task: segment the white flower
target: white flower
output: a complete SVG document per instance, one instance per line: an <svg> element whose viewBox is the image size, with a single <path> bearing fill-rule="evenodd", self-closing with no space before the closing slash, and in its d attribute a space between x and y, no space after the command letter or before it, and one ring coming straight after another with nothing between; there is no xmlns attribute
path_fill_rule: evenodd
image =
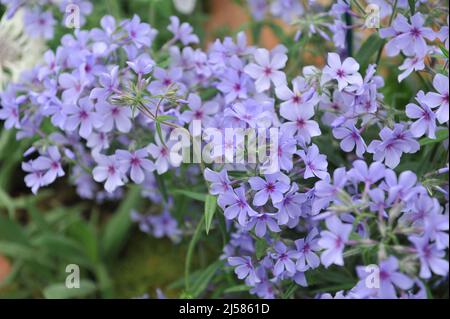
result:
<svg viewBox="0 0 450 319"><path fill-rule="evenodd" d="M42 57L45 50L45 42L41 39L32 39L24 32L23 11L19 10L10 20L4 14L0 21L0 93L5 88L8 83L17 81L22 72L31 68L37 64Z"/></svg>

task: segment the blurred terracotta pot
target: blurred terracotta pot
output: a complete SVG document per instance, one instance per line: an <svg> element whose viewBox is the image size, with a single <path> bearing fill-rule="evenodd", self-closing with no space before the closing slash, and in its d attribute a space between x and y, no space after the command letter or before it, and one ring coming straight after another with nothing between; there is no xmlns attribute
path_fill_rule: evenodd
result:
<svg viewBox="0 0 450 319"><path fill-rule="evenodd" d="M234 32L240 29L244 24L248 23L251 19L245 9L237 4L232 0L211 0L207 3L209 4L210 14L209 18L206 24L207 35L208 41L214 40L215 36L214 32L224 26L229 27ZM262 31L261 36L261 45L268 48L273 48L280 42L269 28L265 27ZM250 36L248 32L246 36ZM284 24L283 27L287 27Z"/></svg>
<svg viewBox="0 0 450 319"><path fill-rule="evenodd" d="M11 271L11 265L9 261L4 257L1 254L0 256L0 284L6 278Z"/></svg>

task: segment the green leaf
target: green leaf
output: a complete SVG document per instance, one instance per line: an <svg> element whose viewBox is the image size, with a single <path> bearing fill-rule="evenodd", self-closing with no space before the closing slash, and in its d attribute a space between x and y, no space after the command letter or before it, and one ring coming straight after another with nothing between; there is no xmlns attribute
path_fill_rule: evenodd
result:
<svg viewBox="0 0 450 319"><path fill-rule="evenodd" d="M449 50L446 49L444 45L440 44L438 44L438 45L442 52L444 56L448 59L449 59Z"/></svg>
<svg viewBox="0 0 450 319"><path fill-rule="evenodd" d="M193 235L189 244L186 256L185 263L185 288L187 292L190 292L190 268L192 261L193 253L196 245L201 235L201 231L204 225L204 215L203 215L198 224Z"/></svg>
<svg viewBox="0 0 450 319"><path fill-rule="evenodd" d="M265 256L268 245L266 240L258 238L258 239L256 242L256 256L259 260L260 259Z"/></svg>
<svg viewBox="0 0 450 319"><path fill-rule="evenodd" d="M383 45L384 44L384 40L380 38L378 34L377 33L373 33L372 35L368 37L361 47L360 49L355 56L355 58L359 63L361 68L360 73L361 71L366 69L370 62L370 60L380 49Z"/></svg>
<svg viewBox="0 0 450 319"><path fill-rule="evenodd" d="M27 236L24 231L20 224L6 217L0 216L0 241L9 241L25 245L27 245L28 241Z"/></svg>
<svg viewBox="0 0 450 319"><path fill-rule="evenodd" d="M2 188L0 186L0 209L3 208L4 208L7 210L10 217L11 218L13 217L14 213L14 208L15 210L14 204L10 196L5 192L4 192Z"/></svg>
<svg viewBox="0 0 450 319"><path fill-rule="evenodd" d="M165 202L167 203L168 199L168 194L167 189L164 178L155 171L154 174L155 179L157 183L159 189L162 195Z"/></svg>
<svg viewBox="0 0 450 319"><path fill-rule="evenodd" d="M187 197L198 201L202 201L205 202L207 198L207 197L205 194L191 191L180 189L176 189L171 192L174 194L178 194L183 195Z"/></svg>
<svg viewBox="0 0 450 319"><path fill-rule="evenodd" d="M93 263L98 263L99 259L99 255L98 242L93 228L90 224L80 221L69 226L67 230L67 235L77 241L82 248L85 254L89 259Z"/></svg>
<svg viewBox="0 0 450 319"><path fill-rule="evenodd" d="M204 209L205 219L205 226L206 234L208 234L211 226L216 209L217 205L217 199L215 196L211 195L207 195L206 197Z"/></svg>
<svg viewBox="0 0 450 319"><path fill-rule="evenodd" d="M173 116L167 115L163 115L159 116L155 119L159 122L163 122L169 120L177 120L177 118Z"/></svg>
<svg viewBox="0 0 450 319"><path fill-rule="evenodd" d="M411 15L414 15L415 13L415 7L416 9L415 2L417 1L413 0L408 0L409 5L410 9Z"/></svg>
<svg viewBox="0 0 450 319"><path fill-rule="evenodd" d="M35 262L47 267L51 267L55 265L46 257L48 257L37 250L28 246L12 242L0 241L0 253L8 257L10 257L14 260L22 260L30 262Z"/></svg>
<svg viewBox="0 0 450 319"><path fill-rule="evenodd" d="M155 121L155 125L158 136L161 142L164 146L166 146L164 140L161 127L161 123L159 121Z"/></svg>
<svg viewBox="0 0 450 319"><path fill-rule="evenodd" d="M431 139L427 137L423 138L419 141L419 144L422 146L432 144L439 143L449 138L449 132L446 128L445 130L443 130L436 132L436 137L435 139Z"/></svg>
<svg viewBox="0 0 450 319"><path fill-rule="evenodd" d="M236 285L238 286L233 286L228 288L224 290L224 294L234 293L241 292L248 292L250 288L249 286L245 285Z"/></svg>
<svg viewBox="0 0 450 319"><path fill-rule="evenodd" d="M102 256L108 259L112 259L116 257L125 243L132 226L132 221L130 217L131 210L139 205L141 198L141 189L135 185L131 186L125 198L115 213L111 218L106 225L101 238L101 248Z"/></svg>
<svg viewBox="0 0 450 319"><path fill-rule="evenodd" d="M47 299L64 299L79 298L88 296L92 294L97 290L96 285L92 281L86 280L80 280L80 288L68 288L63 284L53 284L46 287L43 291L44 297Z"/></svg>
<svg viewBox="0 0 450 319"><path fill-rule="evenodd" d="M71 263L74 263L89 267L93 266L92 265L89 260L84 253L82 247L79 243L72 239L63 236L58 234L51 234L47 233L40 236L32 240L32 245L44 250L50 256L61 258Z"/></svg>
<svg viewBox="0 0 450 319"><path fill-rule="evenodd" d="M209 283L212 279L216 273L219 268L223 265L221 261L217 261L209 266L201 272L199 277L193 282L191 289L189 292L193 299L194 298L198 298L202 292L206 289Z"/></svg>

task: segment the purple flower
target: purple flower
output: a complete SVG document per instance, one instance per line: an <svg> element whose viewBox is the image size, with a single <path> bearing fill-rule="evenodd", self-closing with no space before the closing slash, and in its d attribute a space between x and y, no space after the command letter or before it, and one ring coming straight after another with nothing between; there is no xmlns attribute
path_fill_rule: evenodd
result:
<svg viewBox="0 0 450 319"><path fill-rule="evenodd" d="M371 163L369 168L364 160L358 160L353 163L353 167L348 173L349 178L356 182L364 182L367 188L376 183L385 176L385 167L382 163L378 162Z"/></svg>
<svg viewBox="0 0 450 319"><path fill-rule="evenodd" d="M40 187L45 186L45 177L44 179L45 172L34 167L34 162L32 161L28 161L30 162L23 162L22 165L22 170L28 173L30 173L25 176L25 182L27 187L31 188L33 194L36 194Z"/></svg>
<svg viewBox="0 0 450 319"><path fill-rule="evenodd" d="M127 64L132 68L134 72L140 76L147 74L151 72L155 64L155 63L146 52L142 54L132 61L128 61Z"/></svg>
<svg viewBox="0 0 450 319"><path fill-rule="evenodd" d="M193 34L192 33L193 29L191 25L186 22L180 24L180 22L179 18L175 16L171 16L170 19L171 23L168 27L167 29L174 34L174 39L179 40L185 45L185 46L191 43L199 43L199 39L197 35Z"/></svg>
<svg viewBox="0 0 450 319"><path fill-rule="evenodd" d="M436 119L435 115L429 106L424 103L425 95L423 91L420 91L415 99L419 102L419 106L413 103L408 104L406 107L406 115L410 118L418 120L411 124L410 129L411 132L414 137L421 137L427 132L427 136L432 139L436 138L435 134L436 128Z"/></svg>
<svg viewBox="0 0 450 319"><path fill-rule="evenodd" d="M241 187L228 191L223 194L219 195L218 199L218 203L224 211L225 216L229 221L237 217L238 221L241 226L245 226L247 223L248 217L252 217L258 215L250 206L247 201L245 194L245 187L241 185Z"/></svg>
<svg viewBox="0 0 450 319"><path fill-rule="evenodd" d="M140 17L135 14L131 20L127 20L123 23L124 29L128 34L129 39L138 49L142 47L151 47L153 41L157 33L157 31L151 28L148 24L140 22Z"/></svg>
<svg viewBox="0 0 450 319"><path fill-rule="evenodd" d="M297 151L297 144L296 140L290 137L285 134L281 134L278 143L278 151L277 153L279 166L281 170L291 171L293 167L293 156Z"/></svg>
<svg viewBox="0 0 450 319"><path fill-rule="evenodd" d="M426 94L426 96L421 99L423 103L431 108L440 107L436 113L436 117L441 124L448 122L449 118L449 78L441 74L436 74L433 80L433 85L437 92L430 92Z"/></svg>
<svg viewBox="0 0 450 319"><path fill-rule="evenodd" d="M166 209L161 215L153 216L149 216L149 221L152 226L152 233L154 237L159 238L163 238L165 235L177 243L180 239L181 230L178 227L178 222L170 214Z"/></svg>
<svg viewBox="0 0 450 319"><path fill-rule="evenodd" d="M288 122L283 123L281 129L283 133L293 137L295 135L299 138L306 143L309 144L311 140L311 137L318 136L322 133L321 132L318 123L313 120L309 120L314 116L314 105L310 103L307 103L302 105L293 107L286 105L282 105L280 109L280 113L282 117L288 120Z"/></svg>
<svg viewBox="0 0 450 319"><path fill-rule="evenodd" d="M105 101L99 101L95 106L97 113L101 118L102 124L99 128L99 130L105 132L109 132L113 130L114 126L118 129L117 130L123 133L127 133L132 129L132 124L131 119L132 113L131 109L127 106L112 105Z"/></svg>
<svg viewBox="0 0 450 319"><path fill-rule="evenodd" d="M304 10L301 1L283 0L276 0L272 2L270 9L273 15L280 18L287 23L290 23L297 19L302 15Z"/></svg>
<svg viewBox="0 0 450 319"><path fill-rule="evenodd" d="M315 237L317 237L319 233L317 229L313 228L309 233L305 239L302 238L295 241L296 249L299 253L299 256L296 263L296 270L303 272L309 269L313 269L317 268L320 264L320 259L315 252L320 250L320 247L318 243L319 239Z"/></svg>
<svg viewBox="0 0 450 319"><path fill-rule="evenodd" d="M438 34L437 35L440 41L444 42L445 47L448 51L449 49L449 18L447 15L447 25L442 26Z"/></svg>
<svg viewBox="0 0 450 319"><path fill-rule="evenodd" d="M321 255L321 260L323 265L327 268L333 263L340 266L344 266L343 256L343 252L346 243L352 230L352 225L342 223L340 219L336 216L332 216L327 218L325 222L328 230L320 232L321 237L318 243L321 248L326 249Z"/></svg>
<svg viewBox="0 0 450 319"><path fill-rule="evenodd" d="M253 204L256 206L261 206L265 205L270 197L273 204L280 203L283 199L283 194L289 190L289 179L283 177L285 176L279 173L273 174L266 174L264 180L260 177L252 177L248 180L250 185L253 190L257 191L253 200Z"/></svg>
<svg viewBox="0 0 450 319"><path fill-rule="evenodd" d="M25 14L24 21L26 21L25 26L26 32L31 36L37 38L41 37L47 39L52 39L54 35L54 27L56 22L51 11L42 12L37 9L35 10L26 10Z"/></svg>
<svg viewBox="0 0 450 319"><path fill-rule="evenodd" d="M210 120L210 116L217 113L219 109L219 104L213 101L209 101L203 104L200 97L196 94L191 93L188 97L188 104L189 110L184 111L181 115L181 119L187 123L189 123L192 132L192 124L194 120L202 121L202 126L208 126Z"/></svg>
<svg viewBox="0 0 450 319"><path fill-rule="evenodd" d="M247 256L242 256L244 257L230 257L228 258L228 262L231 266L235 267L234 271L240 280L245 279L246 279L249 285L254 285L257 283L261 282L256 273L254 267L252 263L251 257Z"/></svg>
<svg viewBox="0 0 450 319"><path fill-rule="evenodd" d="M386 217L388 216L385 209L388 207L385 197L385 193L382 189L378 188L377 188L370 190L368 193L371 200L370 206L369 207L371 211L376 212L381 216Z"/></svg>
<svg viewBox="0 0 450 319"><path fill-rule="evenodd" d="M144 181L145 177L145 172L152 172L155 168L153 163L148 158L147 160L148 152L145 148L130 152L123 150L116 150L116 156L117 160L121 161L126 169L127 172L130 168L130 177L135 183L140 184Z"/></svg>
<svg viewBox="0 0 450 319"><path fill-rule="evenodd" d="M358 157L362 157L367 147L363 139L360 134L360 132L355 126L354 121L347 121L344 125L337 127L333 129L333 136L337 138L342 140L340 144L341 149L345 151L345 152L349 152L353 150L356 145L356 153Z"/></svg>
<svg viewBox="0 0 450 319"><path fill-rule="evenodd" d="M422 56L426 54L428 48L425 39L426 38L431 41L435 39L436 35L434 31L430 28L423 26L425 21L421 13L418 12L410 18L411 24L409 24L408 19L401 14L397 15L391 27L389 28L382 29L380 34L383 39L391 36L395 36L386 44L387 54L390 56L398 55L400 50L402 50L406 56Z"/></svg>
<svg viewBox="0 0 450 319"><path fill-rule="evenodd" d="M96 99L105 100L112 94L118 90L119 84L118 71L120 67L116 66L112 68L111 73L103 73L99 75L99 83L102 87L100 88L96 87L91 91L90 96L91 99Z"/></svg>
<svg viewBox="0 0 450 319"><path fill-rule="evenodd" d="M159 134L155 138L156 144L152 143L147 147L149 153L155 160L155 167L159 175L163 174L169 169L169 165L176 167L178 167L182 161L182 156L178 152L172 151L172 147L178 142L172 140L164 141L165 137L166 136L162 136L163 140L162 142Z"/></svg>
<svg viewBox="0 0 450 319"><path fill-rule="evenodd" d="M424 229L426 234L428 235L430 239L435 241L436 247L439 249L444 249L449 247L449 236L448 232L449 228L449 216L441 213L435 210L434 209L431 213L426 216L425 221L425 225Z"/></svg>
<svg viewBox="0 0 450 319"><path fill-rule="evenodd" d="M112 193L118 187L124 185L124 177L126 172L126 168L121 162L117 160L117 157L113 155L107 156L100 154L96 154L95 158L97 165L92 172L94 180L98 182L105 182L104 187L108 193Z"/></svg>
<svg viewBox="0 0 450 319"><path fill-rule="evenodd" d="M406 78L414 71L420 71L424 69L425 67L424 61L425 57L425 55L421 56L417 56L409 58L406 58L401 66L399 66L399 70L405 71L398 75L398 81L400 82L404 80Z"/></svg>
<svg viewBox="0 0 450 319"><path fill-rule="evenodd" d="M402 153L414 153L418 151L420 147L419 143L414 139L411 132L405 129L403 124L398 123L394 125L394 129L384 127L380 132L381 141L377 140L372 141L368 147L367 151L374 154L374 161L384 161L385 165L391 168L395 168L399 164Z"/></svg>
<svg viewBox="0 0 450 319"><path fill-rule="evenodd" d="M305 165L305 169L304 178L307 179L315 176L321 179L325 179L325 178L329 177L327 170L328 163L325 155L320 154L318 147L314 144L307 148L306 152L303 150L299 150L298 154L302 159Z"/></svg>
<svg viewBox="0 0 450 319"><path fill-rule="evenodd" d="M205 180L211 183L210 188L210 194L214 195L223 194L226 192L231 190L231 183L228 176L226 168L222 169L219 173L213 171L208 168L206 168L204 172L204 176Z"/></svg>
<svg viewBox="0 0 450 319"><path fill-rule="evenodd" d="M428 217L432 214L438 213L441 208L436 198L431 198L425 193L420 193L412 198L409 209L401 216L400 221L405 224L411 225L414 227L418 227L423 228Z"/></svg>
<svg viewBox="0 0 450 319"><path fill-rule="evenodd" d="M47 156L40 156L35 160L34 160L32 164L33 168L44 173L42 181L44 183L41 185L48 185L54 182L57 177L61 177L65 175L64 171L61 164L61 156L57 147L55 146L50 146L47 150Z"/></svg>
<svg viewBox="0 0 450 319"><path fill-rule="evenodd" d="M19 129L21 128L20 117L19 103L19 99L13 98L9 99L5 91L4 95L0 95L1 96L0 115L0 120L5 120L4 127L9 130L13 127ZM15 91L14 94L15 96Z"/></svg>
<svg viewBox="0 0 450 319"><path fill-rule="evenodd" d="M288 223L289 219L294 219L301 215L302 211L302 205L306 200L306 195L298 193L298 184L293 183L289 191L286 193L281 201L272 205L278 209L277 216L279 225L284 225Z"/></svg>
<svg viewBox="0 0 450 319"><path fill-rule="evenodd" d="M64 73L60 75L58 80L60 87L64 90L62 94L62 99L64 103L71 104L76 102L80 96L83 91L85 87L89 85L89 81L86 76L86 73L82 67L79 72L75 72L74 74Z"/></svg>
<svg viewBox="0 0 450 319"><path fill-rule="evenodd" d="M276 260L273 271L274 276L279 277L285 270L292 275L296 273L296 267L294 262L292 259L298 258L299 253L293 250L289 250L283 242L279 241L275 243L274 248L275 252L270 255L275 260Z"/></svg>
<svg viewBox="0 0 450 319"><path fill-rule="evenodd" d="M396 201L401 201L408 202L411 198L411 197L417 193L415 186L417 181L417 177L413 172L409 171L405 171L400 174L398 180L395 172L389 169L385 170L385 177L384 184L381 185L384 190L388 192L388 197L387 201L390 205Z"/></svg>
<svg viewBox="0 0 450 319"><path fill-rule="evenodd" d="M328 53L328 57L327 64L323 70L321 82L323 84L331 80L337 80L339 92L350 86L350 89L362 87L363 81L362 76L358 73L359 65L356 60L350 57L345 59L341 64L341 59L337 53Z"/></svg>
<svg viewBox="0 0 450 319"><path fill-rule="evenodd" d="M159 94L164 94L170 86L177 85L175 86L181 87L178 81L182 79L183 73L183 69L175 67L168 70L163 69L156 66L153 75L154 80L149 84L147 88L151 93L156 95Z"/></svg>
<svg viewBox="0 0 450 319"><path fill-rule="evenodd" d="M275 214L267 213L262 213L250 218L249 222L247 224L245 228L249 230L254 228L256 236L260 237L264 237L266 233L268 228L273 232L280 232L281 230L276 222L274 218L276 216Z"/></svg>
<svg viewBox="0 0 450 319"><path fill-rule="evenodd" d="M314 88L309 87L305 80L301 77L297 77L292 80L293 89L291 90L288 86L284 85L278 86L275 91L278 98L284 101L280 105L281 108L285 108L287 109L291 108L300 107L301 108L304 104L308 103L314 106L314 105L318 103L318 98Z"/></svg>
<svg viewBox="0 0 450 319"><path fill-rule="evenodd" d="M449 271L449 262L446 258L445 250L441 250L437 248L436 244L429 243L429 239L425 236L421 237L414 236L410 236L409 239L414 245L416 249L421 264L420 273L420 277L425 279L429 279L432 274L431 272L441 276L447 276Z"/></svg>
<svg viewBox="0 0 450 319"><path fill-rule="evenodd" d="M65 123L64 128L69 131L75 131L79 126L79 135L84 138L88 138L92 132L93 128L98 128L102 125L102 121L99 115L95 112L93 102L87 97L79 99L78 104L68 105L64 106L64 111L67 115L67 119Z"/></svg>
<svg viewBox="0 0 450 319"><path fill-rule="evenodd" d="M241 100L247 98L247 81L248 77L244 74L239 74L236 70L228 69L222 78L221 81L217 87L221 92L225 94L225 102L230 103L236 100Z"/></svg>
<svg viewBox="0 0 450 319"><path fill-rule="evenodd" d="M413 280L398 271L399 266L398 261L394 256L390 256L389 258L380 262L379 268L375 274L371 271L367 271L366 266L358 266L357 271L358 275L361 279L357 286L357 293L363 296L372 296L384 299L396 299L397 297L395 286L405 290L410 289L413 285ZM373 274L378 276L373 283L368 276ZM377 282L380 287L376 287Z"/></svg>
<svg viewBox="0 0 450 319"><path fill-rule="evenodd" d="M328 206L330 202L336 200L338 194L344 187L347 181L347 175L345 167L342 167L335 170L333 174L333 184L328 180L322 180L315 183L314 192L315 198L312 206L312 210L314 214L318 213L322 209Z"/></svg>
<svg viewBox="0 0 450 319"><path fill-rule="evenodd" d="M249 6L250 12L251 13L253 18L257 21L263 20L269 8L267 0L247 0Z"/></svg>
<svg viewBox="0 0 450 319"><path fill-rule="evenodd" d="M269 51L266 49L260 49L255 50L254 56L257 64L251 63L244 68L244 71L256 80L255 85L257 92L264 92L270 88L270 83L273 82L276 87L282 85L286 84L286 78L285 73L279 70L284 68L286 64L287 60L287 56L285 54L277 53L271 57Z"/></svg>

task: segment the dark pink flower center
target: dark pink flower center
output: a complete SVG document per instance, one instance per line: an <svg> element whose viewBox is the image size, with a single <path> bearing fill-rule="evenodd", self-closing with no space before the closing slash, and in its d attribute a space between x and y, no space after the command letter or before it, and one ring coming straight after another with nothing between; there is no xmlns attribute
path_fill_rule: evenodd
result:
<svg viewBox="0 0 450 319"><path fill-rule="evenodd" d="M297 127L299 128L303 128L305 124L305 120L302 118L298 118L296 122Z"/></svg>
<svg viewBox="0 0 450 319"><path fill-rule="evenodd" d="M343 78L345 75L345 71L342 69L338 69L336 73L339 78Z"/></svg>
<svg viewBox="0 0 450 319"><path fill-rule="evenodd" d="M79 114L80 119L82 120L86 120L88 118L88 114L85 110L81 110Z"/></svg>
<svg viewBox="0 0 450 319"><path fill-rule="evenodd" d="M137 157L132 157L130 163L131 161L131 165L134 166L139 166L141 162L139 158Z"/></svg>
<svg viewBox="0 0 450 319"><path fill-rule="evenodd" d="M413 28L412 28L410 32L413 37L417 38L421 36L421 32L420 29L419 29L415 27Z"/></svg>
<svg viewBox="0 0 450 319"><path fill-rule="evenodd" d="M108 174L110 175L114 175L116 173L116 169L115 168L113 165L109 165L108 168Z"/></svg>
<svg viewBox="0 0 450 319"><path fill-rule="evenodd" d="M272 183L270 182L266 184L266 191L270 193L274 192L275 190L275 185Z"/></svg>

